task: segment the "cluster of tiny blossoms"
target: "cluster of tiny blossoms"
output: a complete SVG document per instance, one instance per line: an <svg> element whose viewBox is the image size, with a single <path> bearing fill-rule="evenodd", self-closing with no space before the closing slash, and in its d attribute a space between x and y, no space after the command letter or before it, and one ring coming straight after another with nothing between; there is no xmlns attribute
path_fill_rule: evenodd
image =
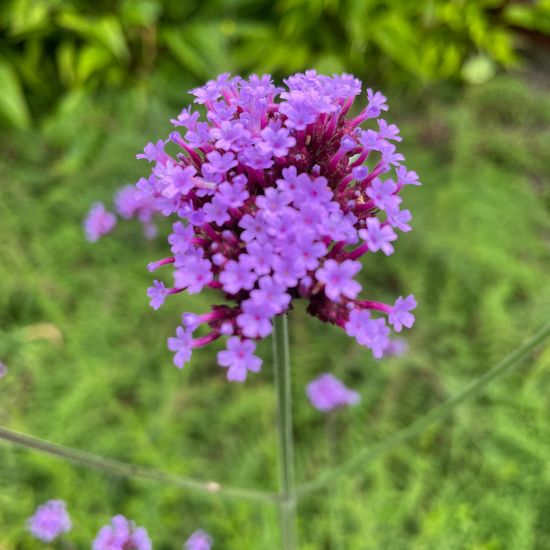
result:
<svg viewBox="0 0 550 550"><path fill-rule="evenodd" d="M133 521L127 519L122 515L116 515L111 519L110 523L102 527L92 543L92 550L152 550L152 544L146 529L142 527L137 527ZM37 507L34 515L27 520L27 527L33 536L46 543L50 543L72 530L72 523L66 508L65 502L61 500L50 500ZM200 528L192 534L183 545L184 550L210 550L213 545L213 538Z"/></svg>
<svg viewBox="0 0 550 550"><path fill-rule="evenodd" d="M413 325L414 317L410 312L416 305L413 296L399 297L393 305L358 298L362 286L355 278L361 269L360 258L367 253L393 254L397 231L409 232L411 213L401 207L400 192L405 185L420 185L417 174L406 169L394 143L401 141L398 128L379 116L389 109L383 94L366 90L366 106L356 117L348 116L355 99L361 94L361 81L348 74L328 76L309 71L286 78L284 88L275 86L270 76L251 76L248 80L224 74L191 92L206 118L189 106L170 122L180 130L172 132L167 140L148 144L138 157L153 164L151 176L137 181L137 196L148 200L162 215L176 219L168 239L172 254L149 265L150 272L169 264L173 266L174 284L171 288L157 280L148 291L151 306L157 310L168 296L184 291L194 295L208 288L220 290L225 302L202 314L184 313L174 336L167 341L179 369L190 360L194 348L202 347L223 336L227 336L227 349L218 353L218 365L226 367L228 380L243 382L249 371L258 372L262 361L255 355L256 341L271 334L273 318L287 311L295 298L307 300L310 314L340 327L379 358L391 348L389 324L398 332ZM207 334L195 334L202 324L208 327ZM170 155L168 146L180 150Z"/></svg>

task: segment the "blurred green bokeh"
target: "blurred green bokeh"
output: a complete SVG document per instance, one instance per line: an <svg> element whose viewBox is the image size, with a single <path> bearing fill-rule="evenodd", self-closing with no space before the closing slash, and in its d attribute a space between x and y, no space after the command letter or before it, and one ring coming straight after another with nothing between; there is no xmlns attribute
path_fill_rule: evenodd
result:
<svg viewBox="0 0 550 550"><path fill-rule="evenodd" d="M190 100L184 90L220 72L272 72L278 77L305 68L353 72L389 97L389 119L401 127L408 166L418 172L425 186L407 192L404 198L413 214L414 231L399 238L394 256L371 255L364 260L364 294L382 300L413 292L418 300L417 324L407 336L411 350L404 357L377 361L335 328L308 317L300 303L291 318L298 479L303 481L407 424L479 376L531 334L549 317L550 104L547 69L550 2L418 0L137 1L16 0L0 3L0 132L0 357L10 368L0 383L0 424L79 448L189 476L268 490L276 490L274 403L269 343L260 346L266 367L243 386L226 383L212 348L200 351L182 373L173 367L165 344L183 310L205 311L212 296L177 297L156 313L148 307L145 290L152 280L144 265L166 254L164 240L146 242L137 223L120 223L115 233L92 246L84 241L81 222L93 200L111 201L115 189L144 175L148 169L134 157L145 143L167 135L170 119ZM550 548L550 396L550 350L546 346L514 374L496 381L483 397L463 405L452 417L324 491L299 502L301 549L435 549L518 550ZM49 497L66 499L75 525L69 538L78 549L88 548L98 528L117 512L148 528L156 549L176 549L199 526L213 534L216 549L269 549L278 547L278 515L273 507L222 501L153 483L116 478L0 443L0 550L44 548L27 534L24 520ZM308 405L303 388L316 374L330 370L363 395L361 404L328 420Z"/></svg>

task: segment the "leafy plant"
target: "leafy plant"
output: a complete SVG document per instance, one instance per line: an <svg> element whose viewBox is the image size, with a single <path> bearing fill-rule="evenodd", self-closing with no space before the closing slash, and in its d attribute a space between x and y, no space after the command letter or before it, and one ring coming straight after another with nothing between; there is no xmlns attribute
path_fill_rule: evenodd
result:
<svg viewBox="0 0 550 550"><path fill-rule="evenodd" d="M12 126L25 127L51 109L62 95L72 90L84 90L89 94L98 89L125 86L148 86L150 73L160 72L167 86L204 79L223 71L268 71L280 75L313 66L323 71L348 71L380 81L411 84L463 78L474 83L491 78L498 66L509 66L518 61L512 26L548 33L550 12L548 0L526 4L504 0L263 0L204 0L129 0L86 2L82 0L7 0L0 13L0 82L3 92L0 117Z"/></svg>

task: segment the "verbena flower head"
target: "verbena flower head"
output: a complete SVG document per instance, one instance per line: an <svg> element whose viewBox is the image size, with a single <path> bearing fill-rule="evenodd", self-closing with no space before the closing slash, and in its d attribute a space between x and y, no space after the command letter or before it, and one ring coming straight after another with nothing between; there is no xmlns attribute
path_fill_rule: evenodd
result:
<svg viewBox="0 0 550 550"><path fill-rule="evenodd" d="M213 540L211 536L203 530L199 529L192 534L184 544L184 550L210 550L213 544Z"/></svg>
<svg viewBox="0 0 550 550"><path fill-rule="evenodd" d="M188 107L172 122L177 129L167 139L148 144L139 156L152 164L151 175L138 181L138 191L151 209L173 220L173 229L167 240L172 254L148 266L151 271L170 264L173 270L173 287L156 280L148 292L153 309L159 308L167 298L184 290L193 295L208 289L218 291L221 303L202 315L186 314L168 345L175 354L174 363L180 368L191 359L192 351L223 336L227 338L227 349L217 356L229 379L244 382L249 371L256 372L262 367L253 342L271 334L273 318L290 310L295 299L307 300L309 314L340 327L381 358L390 345L390 324L398 331L413 324L414 297L399 298L394 306L358 298L362 287L356 279L361 269L359 258L367 253L391 255L399 232L410 231L411 212L402 208L401 190L407 185L420 185L417 174L406 169L395 144L401 141L398 128L379 117L389 108L382 93L366 90L366 107L355 117L348 115L356 98L361 95L361 81L347 74L328 76L309 71L288 77L281 88L275 85L269 75L245 79L224 74L191 91L201 111Z"/></svg>
<svg viewBox="0 0 550 550"><path fill-rule="evenodd" d="M142 527L136 527L134 522L127 520L123 515L118 515L113 517L110 524L101 528L92 545L92 550L152 550L152 545L146 530Z"/></svg>
<svg viewBox="0 0 550 550"><path fill-rule="evenodd" d="M70 531L72 526L70 518L67 512L65 503L61 500L50 500L37 507L34 515L27 520L27 525L32 535L42 541L47 543L51 542L61 535Z"/></svg>
<svg viewBox="0 0 550 550"><path fill-rule="evenodd" d="M332 375L327 373L320 376L311 382L306 389L306 393L312 405L317 409L323 412L328 412L334 409L350 405L355 405L359 402L360 398L358 393L347 388L339 379Z"/></svg>

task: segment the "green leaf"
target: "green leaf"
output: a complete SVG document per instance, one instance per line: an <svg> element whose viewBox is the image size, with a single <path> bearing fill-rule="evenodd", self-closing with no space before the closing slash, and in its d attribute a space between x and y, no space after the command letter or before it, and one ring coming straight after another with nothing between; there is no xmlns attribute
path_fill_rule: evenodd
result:
<svg viewBox="0 0 550 550"><path fill-rule="evenodd" d="M77 82L82 83L86 81L94 73L108 66L113 60L111 53L103 47L90 45L83 47L79 55L76 71L76 76Z"/></svg>
<svg viewBox="0 0 550 550"><path fill-rule="evenodd" d="M74 32L91 41L98 42L113 54L118 60L124 60L128 58L129 54L123 30L117 18L112 15L108 15L98 18L89 18L73 13L65 12L60 14L57 21L60 26Z"/></svg>
<svg viewBox="0 0 550 550"><path fill-rule="evenodd" d="M77 52L73 41L65 41L60 44L57 50L57 62L60 79L65 86L69 87L75 83L76 79L76 58Z"/></svg>
<svg viewBox="0 0 550 550"><path fill-rule="evenodd" d="M2 99L0 102L0 116L6 120L9 124L19 128L25 128L29 126L31 119L27 103L17 75L13 68L8 64L0 59L0 88L2 91Z"/></svg>

